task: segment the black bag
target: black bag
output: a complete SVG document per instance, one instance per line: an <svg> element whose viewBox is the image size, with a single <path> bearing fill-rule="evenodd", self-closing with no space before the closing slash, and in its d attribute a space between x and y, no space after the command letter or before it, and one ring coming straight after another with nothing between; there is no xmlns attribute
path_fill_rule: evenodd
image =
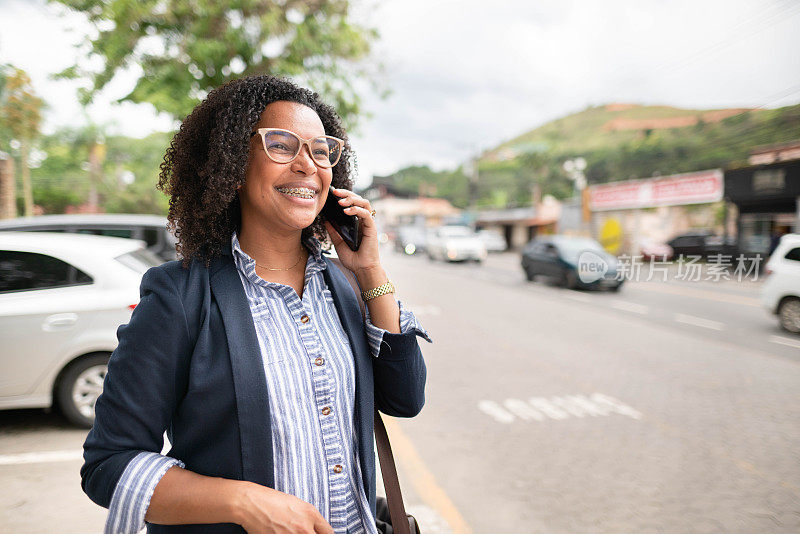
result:
<svg viewBox="0 0 800 534"><path fill-rule="evenodd" d="M377 497L377 503L376 524L378 531L382 534L394 534L394 530L391 523L391 519L387 500L383 497ZM420 534L419 528L415 519L412 515L408 514L407 515L409 526L410 534Z"/></svg>

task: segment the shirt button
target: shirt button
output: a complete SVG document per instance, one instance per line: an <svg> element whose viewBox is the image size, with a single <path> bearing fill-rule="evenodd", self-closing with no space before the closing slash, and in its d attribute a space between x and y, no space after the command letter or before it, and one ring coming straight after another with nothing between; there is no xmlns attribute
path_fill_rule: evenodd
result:
<svg viewBox="0 0 800 534"><path fill-rule="evenodd" d="M302 315L300 319L302 323L306 323L311 319L307 316L309 315Z"/></svg>
<svg viewBox="0 0 800 534"><path fill-rule="evenodd" d="M320 357L317 357L314 361L314 362L317 366L321 366L324 365L324 358Z"/></svg>
<svg viewBox="0 0 800 534"><path fill-rule="evenodd" d="M321 411L322 414L325 415L329 415L331 412L331 408L329 407L324 407Z"/></svg>
<svg viewBox="0 0 800 534"><path fill-rule="evenodd" d="M334 473L338 473L337 474L342 472L343 468L342 466L337 464L338 465L335 465L333 469Z"/></svg>

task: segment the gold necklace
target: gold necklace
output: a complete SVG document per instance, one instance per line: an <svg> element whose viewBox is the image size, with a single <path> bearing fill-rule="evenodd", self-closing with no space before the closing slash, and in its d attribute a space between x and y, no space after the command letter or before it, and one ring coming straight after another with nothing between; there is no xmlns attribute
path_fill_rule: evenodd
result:
<svg viewBox="0 0 800 534"><path fill-rule="evenodd" d="M261 265L256 262L257 266L270 271L288 271L292 269L297 266L300 262L302 258L302 251L301 249L301 253L298 258L297 262L290 267L288 268L271 268Z"/></svg>

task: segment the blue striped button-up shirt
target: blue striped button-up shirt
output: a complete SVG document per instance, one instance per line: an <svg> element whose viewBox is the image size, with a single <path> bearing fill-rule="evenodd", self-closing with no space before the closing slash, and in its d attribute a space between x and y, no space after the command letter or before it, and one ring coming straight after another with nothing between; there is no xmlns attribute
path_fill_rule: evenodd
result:
<svg viewBox="0 0 800 534"><path fill-rule="evenodd" d="M235 232L231 238L234 261L245 291L253 318L266 376L272 430L275 489L295 496L314 505L337 533L377 533L363 483L354 432L355 373L352 353L347 336L340 322L330 291L326 286L322 273L327 266L322 256L320 243L312 237L304 242L310 252L306 268L302 299L291 286L262 280L255 272L255 261L242 250ZM144 519L154 488L168 468L174 465L185 466L179 460L151 452L142 452L129 463L115 488L106 525L106 533L136 533L144 527ZM401 333L413 331L431 343L430 338L411 312L399 303ZM385 330L371 324L367 310L366 330L372 355L377 358Z"/></svg>

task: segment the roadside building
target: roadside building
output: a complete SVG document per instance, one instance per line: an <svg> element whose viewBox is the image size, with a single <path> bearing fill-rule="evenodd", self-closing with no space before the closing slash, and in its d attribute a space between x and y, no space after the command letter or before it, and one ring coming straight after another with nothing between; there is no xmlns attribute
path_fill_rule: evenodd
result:
<svg viewBox="0 0 800 534"><path fill-rule="evenodd" d="M796 142L760 148L754 151L750 161L757 164L725 171L725 199L736 207L736 225L740 252L749 255L761 254L766 255L771 253L781 235L792 232L800 232L800 142Z"/></svg>
<svg viewBox="0 0 800 534"><path fill-rule="evenodd" d="M709 170L652 178L623 181L592 185L587 188L588 207L591 212L591 233L612 253L637 255L645 241L665 242L676 235L694 228L710 229L723 233L724 212L723 193L724 180L722 169Z"/></svg>
<svg viewBox="0 0 800 534"><path fill-rule="evenodd" d="M542 200L534 206L518 208L489 210L482 210L475 213L474 222L476 229L487 229L497 231L505 238L508 248L512 250L520 249L537 235L552 234L558 232L558 224L561 214L561 202L549 195L545 195Z"/></svg>
<svg viewBox="0 0 800 534"><path fill-rule="evenodd" d="M370 186L359 191L361 195L369 200L372 206L377 211L376 219L381 227L388 231L393 230L401 226L438 226L448 219L460 215L462 211L455 207L446 199L428 197L424 195L416 195L407 193L396 188L389 177L376 177Z"/></svg>

